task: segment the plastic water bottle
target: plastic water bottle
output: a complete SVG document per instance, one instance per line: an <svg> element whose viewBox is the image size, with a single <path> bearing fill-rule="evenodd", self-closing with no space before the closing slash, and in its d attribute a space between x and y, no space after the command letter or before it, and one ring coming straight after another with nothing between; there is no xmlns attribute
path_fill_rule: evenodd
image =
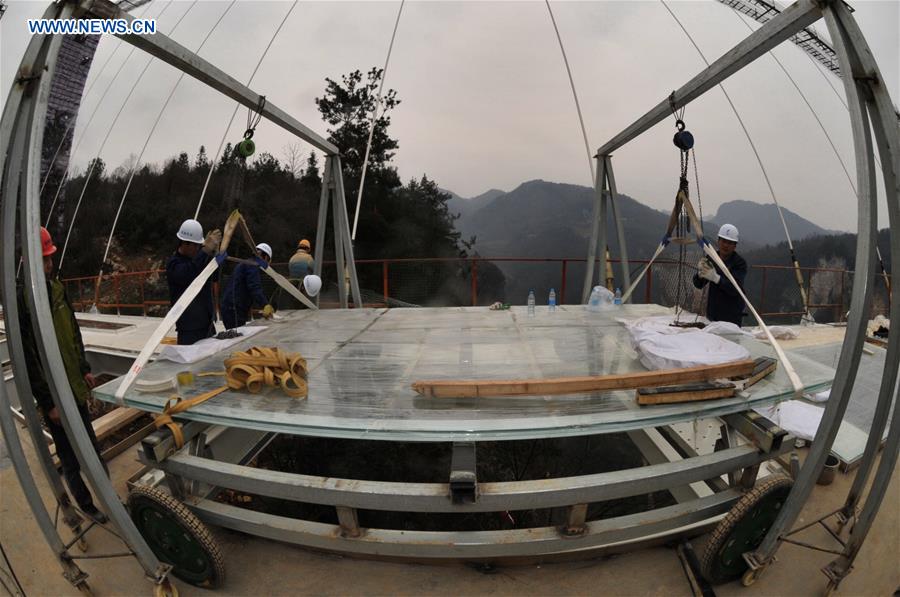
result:
<svg viewBox="0 0 900 597"><path fill-rule="evenodd" d="M594 287L591 293L589 301L589 305L588 310L592 312L600 312L600 293L598 287Z"/></svg>
<svg viewBox="0 0 900 597"><path fill-rule="evenodd" d="M552 288L550 290L548 304L548 309L550 313L554 313L556 310L557 302L555 290L556 289Z"/></svg>
<svg viewBox="0 0 900 597"><path fill-rule="evenodd" d="M619 306L623 305L622 304L622 293L620 288L616 288L614 296L614 305Z"/></svg>
<svg viewBox="0 0 900 597"><path fill-rule="evenodd" d="M530 290L528 295L527 302L527 313L529 317L535 317L535 295L533 290Z"/></svg>

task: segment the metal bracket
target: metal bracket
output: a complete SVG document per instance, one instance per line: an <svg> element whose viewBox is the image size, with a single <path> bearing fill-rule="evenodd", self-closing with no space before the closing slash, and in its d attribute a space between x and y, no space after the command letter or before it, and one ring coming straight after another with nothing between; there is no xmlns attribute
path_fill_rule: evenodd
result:
<svg viewBox="0 0 900 597"><path fill-rule="evenodd" d="M358 511L354 508L339 506L335 506L338 518L342 536L352 538L357 538L362 535L362 531L359 525L358 518Z"/></svg>
<svg viewBox="0 0 900 597"><path fill-rule="evenodd" d="M576 504L568 507L566 524L559 529L562 536L569 537L577 537L585 534L587 530L586 521L587 512L588 508L588 504Z"/></svg>
<svg viewBox="0 0 900 597"><path fill-rule="evenodd" d="M454 442L453 447L449 485L452 503L456 504L475 503L477 499L476 447L475 442Z"/></svg>
<svg viewBox="0 0 900 597"><path fill-rule="evenodd" d="M168 428L164 428L156 431L147 436L141 443L144 454L148 461L156 463L161 462L176 452L176 450L174 438ZM185 442L189 442L200 433L210 427L208 424L191 421L182 426L182 432Z"/></svg>
<svg viewBox="0 0 900 597"><path fill-rule="evenodd" d="M721 417L725 422L744 436L762 451L768 453L779 450L785 438L789 437L789 433L764 417L753 411L747 411L740 413L731 414Z"/></svg>

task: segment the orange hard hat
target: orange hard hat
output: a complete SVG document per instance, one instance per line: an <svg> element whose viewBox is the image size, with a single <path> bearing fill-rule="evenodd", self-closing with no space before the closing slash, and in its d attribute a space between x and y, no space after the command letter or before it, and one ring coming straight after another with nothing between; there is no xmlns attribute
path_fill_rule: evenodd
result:
<svg viewBox="0 0 900 597"><path fill-rule="evenodd" d="M57 251L57 247L54 244L49 231L45 227L41 227L41 239L42 255L45 257L49 256L53 254Z"/></svg>
<svg viewBox="0 0 900 597"><path fill-rule="evenodd" d="M309 241L307 239L303 239L299 241L298 248L309 250L311 246Z"/></svg>

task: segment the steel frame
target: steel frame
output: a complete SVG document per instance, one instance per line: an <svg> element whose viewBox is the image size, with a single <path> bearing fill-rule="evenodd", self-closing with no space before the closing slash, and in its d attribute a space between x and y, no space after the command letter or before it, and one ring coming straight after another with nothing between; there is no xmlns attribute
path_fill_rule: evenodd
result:
<svg viewBox="0 0 900 597"><path fill-rule="evenodd" d="M599 273L601 284L607 273L607 243L606 238L608 221L607 214L607 200L612 209L616 229L623 284L622 289L631 287L630 265L627 252L627 244L622 221L618 209L618 197L612 165L611 156L598 154L595 158L597 162L595 186L595 197L593 209L593 223L582 293L582 303L587 303L593 286L594 266L598 249L600 254Z"/></svg>
<svg viewBox="0 0 900 597"><path fill-rule="evenodd" d="M122 538L147 575L156 585L168 585L169 566L159 561L138 532L112 486L83 426L67 379L52 323L48 295L41 259L34 258L41 252L37 231L41 225L39 210L40 161L49 91L62 37L35 35L27 47L0 122L0 154L3 158L1 230L2 234L2 294L17 393L23 398L31 395L18 320L16 280L16 244L18 223L25 268L25 294L43 368L47 373L52 398L88 483ZM172 65L249 108L259 110L263 117L327 153L337 197L334 201L336 246L343 248L342 265L346 264L357 305L361 303L347 221L338 148L216 67L159 32L151 36L121 36L123 40ZM65 577L79 589L88 593L87 576L73 561L78 557L69 554L70 545L61 539L39 493L20 442L5 387L0 387L0 427L16 472L41 532L60 562ZM69 500L40 432L42 424L32 401L22 398L22 410L42 469L66 521L78 537L82 534L79 517ZM71 1L51 4L43 17L66 19L74 16L133 19L129 14L108 0Z"/></svg>
<svg viewBox="0 0 900 597"><path fill-rule="evenodd" d="M601 147L597 156L606 156L668 117L672 110L686 105L779 44L792 38L818 19L824 17L841 66L840 72L846 88L855 150L859 193L857 247L851 311L831 394L809 455L799 473L787 502L760 546L744 556L755 576L771 563L779 546L800 514L829 453L848 403L865 337L866 315L871 307L876 230L876 176L870 125L880 154L891 230L900 230L900 129L892 102L870 49L850 10L841 0L799 0L773 17L732 49ZM856 513L862 492L871 471L891 406L900 402L897 380L900 367L900 335L894 335L889 340L875 417L861 465L842 512L845 521L854 522L847 545L840 556L824 569L830 588L835 588L848 573L883 499L897 460L900 446L900 408L895 408L885 448L868 497L860 512ZM891 235L891 266L894 276L900 269L900 234ZM891 304L891 320L900 321L900 302L893 300ZM592 236L589 258L593 251L596 238Z"/></svg>
<svg viewBox="0 0 900 597"><path fill-rule="evenodd" d="M875 177L870 123L881 155L891 228L900 230L900 134L891 100L863 36L846 7L839 0L798 0L674 93L674 108L682 107L824 15L841 62L851 113L860 193L858 243L851 314L832 393L812 448L785 506L760 548L745 557L755 572L768 565L799 514L828 453L847 404L860 355L873 278ZM52 395L91 485L147 574L158 584L166 580L167 567L160 564L134 527L104 473L83 427L69 422L79 420L50 321L47 292L37 251L39 162L48 88L58 49L58 39L35 37L29 46L0 125L0 149L4 155L2 292L8 321L17 321L15 290L15 223L19 215L29 306L44 368L49 372ZM405 537L398 531L370 530L351 543L358 552L388 555L416 553L425 557L511 555L552 552L626 541L695 523L726 510L738 494L730 490L706 498L641 514L584 524L586 532L573 538L552 528L482 533L415 533ZM199 499L189 504L208 521L264 536L316 546L327 539L328 549L341 534L333 526L281 519ZM561 481L526 482L520 498L515 487L496 487L498 504L521 498L534 508L536 495L545 503L580 508L586 500L651 486L662 481L642 476L639 468L604 478L566 480L556 489L529 484ZM895 407L886 446L868 496L852 527L845 551L825 570L835 587L848 572L884 497L900 448L900 414ZM261 96L162 35L122 38L169 63L250 108L259 109ZM267 102L262 115L327 153L333 182L323 186L323 196L332 199L340 277L346 259L353 287L353 269L338 149ZM65 556L66 549L43 507L13 424L5 391L0 387L0 419L13 463L42 532L73 583L84 586L84 574ZM595 251L601 229L605 237L604 191L608 182L611 197L616 193L609 155L616 149L667 117L673 106L667 98L597 151L604 173L596 178L595 220L591 251ZM344 526L353 522L346 501L353 496L293 475L291 479L260 479L254 490L299 491L340 504ZM871 432L880 436L890 405L900 399L896 389L900 355L900 334L889 340L877 410L884 415ZM700 457L685 471L666 464L657 474L679 486L714 469ZM872 468L877 443L870 438L858 476L845 507L848 516L858 508L860 490ZM227 465L203 463L197 454L170 458L159 466L181 466L182 476L208 474ZM29 395L18 329L10 325L10 344L20 395ZM77 9L98 18L131 18L108 0L84 0ZM420 507L454 508L444 484L444 497L399 491L400 498ZM489 484L482 484L475 505L460 503L459 508L487 507L493 499ZM254 469L217 472L216 486L226 479L237 484ZM46 15L67 18L73 11L73 4L51 5ZM717 456L732 466L748 455L729 448ZM892 268L900 265L900 237L891 237ZM23 409L31 427L40 428L34 410ZM900 322L900 301L892 301L891 318ZM346 286L340 281L342 304L346 304ZM317 236L317 251L324 247L324 237ZM320 222L328 214L320 205ZM374 502L385 504L384 492ZM49 479L56 473L45 469Z"/></svg>
<svg viewBox="0 0 900 597"><path fill-rule="evenodd" d="M739 471L757 471L761 463L789 452L791 440L768 452L749 443L701 455L683 443L669 445L676 434L666 429L658 436L664 445L653 448L676 453L675 459L658 458L655 464L626 470L572 477L510 482L475 482L469 499L456 499L453 483L459 464L450 465L447 483L380 482L279 472L243 465L265 444L240 429L190 423L183 429L188 443L176 452L169 431L157 431L144 440L140 458L151 469L164 472L166 485L205 522L259 536L315 548L361 555L433 559L505 558L598 549L644 540L654 535L687 532L695 534L716 520L741 496L741 486L728 487L720 480L724 474L740 478ZM563 526L489 532L457 531L430 532L359 527L357 510L434 513L483 513L566 507L570 523ZM220 488L290 501L328 505L336 509L340 525L324 524L259 513L213 501L213 493ZM702 494L682 490L679 504L629 516L585 522L586 504L673 489L708 480L715 482ZM472 443L469 462L461 468L474 470L474 447ZM161 482L158 475L152 475L149 483Z"/></svg>

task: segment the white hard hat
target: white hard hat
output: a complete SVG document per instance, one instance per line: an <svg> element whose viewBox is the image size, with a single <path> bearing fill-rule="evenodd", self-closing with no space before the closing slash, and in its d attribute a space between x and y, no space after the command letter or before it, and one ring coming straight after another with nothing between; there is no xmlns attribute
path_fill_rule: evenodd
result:
<svg viewBox="0 0 900 597"><path fill-rule="evenodd" d="M262 252L266 254L269 258L271 260L273 256L271 246L266 243L261 243L256 246L257 250Z"/></svg>
<svg viewBox="0 0 900 597"><path fill-rule="evenodd" d="M308 296L315 297L319 292L321 288L322 284L321 278L316 275L306 275L303 280L303 285L306 292Z"/></svg>
<svg viewBox="0 0 900 597"><path fill-rule="evenodd" d="M720 227L718 234L718 237L735 243L739 242L739 234L738 229L733 225L729 224L725 224Z"/></svg>
<svg viewBox="0 0 900 597"><path fill-rule="evenodd" d="M177 238L183 241L200 244L204 242L203 230L201 224L196 219L186 219L181 225L177 233Z"/></svg>

